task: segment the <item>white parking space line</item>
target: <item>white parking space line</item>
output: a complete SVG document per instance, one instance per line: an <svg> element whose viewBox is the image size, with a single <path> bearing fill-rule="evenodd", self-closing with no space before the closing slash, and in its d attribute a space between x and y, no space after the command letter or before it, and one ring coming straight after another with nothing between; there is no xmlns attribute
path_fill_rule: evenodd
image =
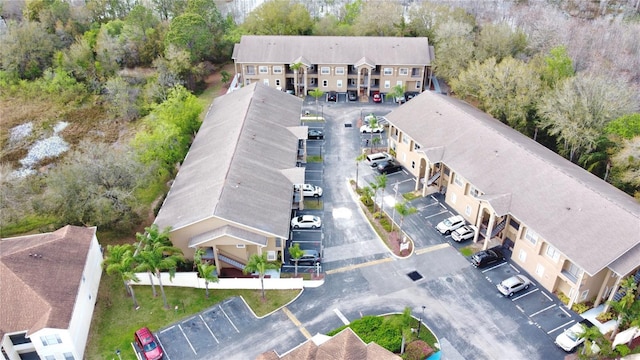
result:
<svg viewBox="0 0 640 360"><path fill-rule="evenodd" d="M170 358L159 337L157 337L158 343L159 341L160 346L163 351L164 356L168 359L166 360L170 360ZM138 352L134 350L135 354L136 354L136 358L138 358L139 360L143 360L142 359L138 357ZM133 347L133 342L132 345Z"/></svg>
<svg viewBox="0 0 640 360"><path fill-rule="evenodd" d="M228 316L222 307L219 304L219 307L222 312L234 328L235 329L238 334L239 332L239 330L238 329L232 321Z"/></svg>
<svg viewBox="0 0 640 360"><path fill-rule="evenodd" d="M344 325L348 325L350 322L341 312L338 308L333 309L334 312L340 319L344 324Z"/></svg>
<svg viewBox="0 0 640 360"><path fill-rule="evenodd" d="M217 338L214 334L213 332L208 325L202 316L203 315L199 315L199 316L210 333L216 342L219 344L219 342Z"/></svg>
<svg viewBox="0 0 640 360"><path fill-rule="evenodd" d="M557 306L557 304L553 304L549 306L534 313L529 315L529 317L532 317L548 310L553 308Z"/></svg>
<svg viewBox="0 0 640 360"><path fill-rule="evenodd" d="M195 349L194 348L186 335L183 330L181 326L182 325L178 325L178 327L182 333L186 340L189 345L194 353L195 354L197 355L197 353Z"/></svg>
<svg viewBox="0 0 640 360"><path fill-rule="evenodd" d="M442 208L446 210L446 207L441 203L438 204L442 207ZM453 215L453 213L449 213L452 215Z"/></svg>
<svg viewBox="0 0 640 360"><path fill-rule="evenodd" d="M542 293L549 301L553 301L554 300L543 291Z"/></svg>
<svg viewBox="0 0 640 360"><path fill-rule="evenodd" d="M447 213L448 211L449 210L445 210L440 212L439 212L435 214L430 215L425 217L425 219L428 219L433 217L438 216L444 213Z"/></svg>
<svg viewBox="0 0 640 360"><path fill-rule="evenodd" d="M550 334L558 330L563 328L572 323L576 321L572 320L568 322L553 329L547 332L547 334Z"/></svg>
<svg viewBox="0 0 640 360"><path fill-rule="evenodd" d="M168 328L161 331L160 333L163 333L168 331L174 328L175 326L175 325Z"/></svg>
<svg viewBox="0 0 640 360"><path fill-rule="evenodd" d="M563 307L560 307L561 311L563 311L567 316L571 317L571 313L570 315Z"/></svg>
<svg viewBox="0 0 640 360"><path fill-rule="evenodd" d="M438 203L431 203L433 204L428 204L424 206L418 207L417 206L417 210L423 210L429 207L433 206L437 206L440 204Z"/></svg>
<svg viewBox="0 0 640 360"><path fill-rule="evenodd" d="M508 264L507 262L502 262L504 263L501 263L495 266L482 270L482 273L485 273L489 271L497 268Z"/></svg>
<svg viewBox="0 0 640 360"><path fill-rule="evenodd" d="M513 264L510 264L511 268L518 273L520 273L520 270L516 268Z"/></svg>
<svg viewBox="0 0 640 360"><path fill-rule="evenodd" d="M528 296L528 295L533 293L539 291L539 288L536 288L533 290L518 296L514 298L512 298L512 301L515 301L523 297Z"/></svg>

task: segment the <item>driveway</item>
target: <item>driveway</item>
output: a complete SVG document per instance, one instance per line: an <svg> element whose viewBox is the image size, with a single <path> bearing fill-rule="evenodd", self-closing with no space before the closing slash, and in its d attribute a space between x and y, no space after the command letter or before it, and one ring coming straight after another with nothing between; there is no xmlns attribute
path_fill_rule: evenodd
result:
<svg viewBox="0 0 640 360"><path fill-rule="evenodd" d="M551 306L553 299L535 286L527 293L508 298L502 297L495 288L495 282L518 269L508 264L485 271L473 268L452 243L432 228L451 213L436 195L414 200L412 204L420 211L405 219L403 228L416 241L416 253L408 259L399 260L390 255L361 212L354 194L350 191L349 180L355 178L357 157L365 143L357 127L360 114L384 115L398 106L394 104L323 103L325 137L321 147L323 157L322 180L324 206L322 210L311 210L323 218L322 235L298 234L300 243L311 244L321 238L323 252L324 286L306 289L294 302L262 319L257 319L237 301L222 304L192 318L160 331L160 339L167 352L172 354L172 347L179 348L184 359L252 359L264 352L274 349L281 354L297 346L314 334L327 332L365 315L399 312L408 307L431 328L440 341L443 359L563 359L566 354L552 343L558 330L548 332L569 318L556 317L561 306ZM388 185L382 200L392 205L395 195L393 185L397 183L401 194L415 185L408 174L402 172L388 176ZM364 185L377 175L363 163L358 166L359 184ZM315 101L307 98L303 110L315 111ZM188 346L186 339L201 339L209 344ZM221 309L232 312L234 316L221 317ZM205 322L216 336L217 342L206 327ZM214 331L213 326L224 327Z"/></svg>

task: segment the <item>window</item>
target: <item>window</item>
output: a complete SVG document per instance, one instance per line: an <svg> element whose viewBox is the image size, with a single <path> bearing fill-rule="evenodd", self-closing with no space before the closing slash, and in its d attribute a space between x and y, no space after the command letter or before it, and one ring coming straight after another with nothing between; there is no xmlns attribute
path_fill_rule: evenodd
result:
<svg viewBox="0 0 640 360"><path fill-rule="evenodd" d="M541 277L543 276L545 268L544 270L544 268L541 264L537 264L536 269L535 271L538 276Z"/></svg>
<svg viewBox="0 0 640 360"><path fill-rule="evenodd" d="M451 201L454 205L456 203L457 199L457 197L455 193L451 193Z"/></svg>
<svg viewBox="0 0 640 360"><path fill-rule="evenodd" d="M259 66L259 73L262 74L268 74L268 66Z"/></svg>
<svg viewBox="0 0 640 360"><path fill-rule="evenodd" d="M63 354L63 355L65 359L66 360L74 360L74 357L72 353L68 352L66 353Z"/></svg>
<svg viewBox="0 0 640 360"><path fill-rule="evenodd" d="M276 74L281 74L282 72L282 66L273 66L273 73Z"/></svg>
<svg viewBox="0 0 640 360"><path fill-rule="evenodd" d="M399 75L405 76L408 75L408 68L400 68L399 71Z"/></svg>
<svg viewBox="0 0 640 360"><path fill-rule="evenodd" d="M338 75L344 75L345 71L345 68L343 67L336 67L335 70L335 74Z"/></svg>
<svg viewBox="0 0 640 360"><path fill-rule="evenodd" d="M403 136L402 138L402 142L405 144L409 144L409 137L407 136Z"/></svg>
<svg viewBox="0 0 640 360"><path fill-rule="evenodd" d="M462 178L456 174L454 174L453 179L454 179L454 183L460 187L464 187L464 182Z"/></svg>
<svg viewBox="0 0 640 360"><path fill-rule="evenodd" d="M477 198L480 194L480 192L474 186L470 186L469 193L472 196Z"/></svg>
<svg viewBox="0 0 640 360"><path fill-rule="evenodd" d="M580 301L584 301L586 300L589 293L589 290L587 289L582 292L580 297Z"/></svg>
<svg viewBox="0 0 640 360"><path fill-rule="evenodd" d="M330 74L330 67L321 67L321 74L325 75Z"/></svg>
<svg viewBox="0 0 640 360"><path fill-rule="evenodd" d="M552 246L548 244L547 243L546 255L550 258L556 262L559 260L560 253Z"/></svg>
<svg viewBox="0 0 640 360"><path fill-rule="evenodd" d="M323 87L328 87L328 80L324 80L322 81Z"/></svg>
<svg viewBox="0 0 640 360"><path fill-rule="evenodd" d="M526 259L527 255L526 251L525 251L521 249L519 252L518 258L522 263L526 262Z"/></svg>
<svg viewBox="0 0 640 360"><path fill-rule="evenodd" d="M270 261L276 261L276 251L267 251L267 260Z"/></svg>
<svg viewBox="0 0 640 360"><path fill-rule="evenodd" d="M525 239L527 239L532 245L536 245L538 240L538 235L533 231L527 228L525 232Z"/></svg>
<svg viewBox="0 0 640 360"><path fill-rule="evenodd" d="M386 75L393 75L393 68L384 68L383 70L383 74Z"/></svg>
<svg viewBox="0 0 640 360"><path fill-rule="evenodd" d="M275 85L278 86L280 86L281 82L280 83L280 79L276 79L275 81Z"/></svg>
<svg viewBox="0 0 640 360"><path fill-rule="evenodd" d="M567 273L568 273L577 279L579 279L582 273L581 269L576 265L570 262L569 263L569 267L566 269Z"/></svg>
<svg viewBox="0 0 640 360"><path fill-rule="evenodd" d="M55 356L53 355L47 355L46 357L45 355L45 360L55 360Z"/></svg>
<svg viewBox="0 0 640 360"><path fill-rule="evenodd" d="M390 86L390 82L389 80L385 80L384 87L384 88L388 89L392 86Z"/></svg>
<svg viewBox="0 0 640 360"><path fill-rule="evenodd" d="M62 343L61 339L58 334L53 334L51 335L41 336L41 338L40 338L44 346L53 345L57 344Z"/></svg>
<svg viewBox="0 0 640 360"><path fill-rule="evenodd" d="M247 75L255 75L255 66L251 65L249 65L246 67L246 71Z"/></svg>
<svg viewBox="0 0 640 360"><path fill-rule="evenodd" d="M240 249L244 249L245 248L245 244L236 244L236 248Z"/></svg>
<svg viewBox="0 0 640 360"><path fill-rule="evenodd" d="M343 81L341 80L337 80L337 86L338 88L342 88L343 86Z"/></svg>
<svg viewBox="0 0 640 360"><path fill-rule="evenodd" d="M422 82L418 81L416 83L416 89L421 89L421 83Z"/></svg>
<svg viewBox="0 0 640 360"><path fill-rule="evenodd" d="M465 210L465 215L470 216L471 214L471 207L470 205L466 205Z"/></svg>
<svg viewBox="0 0 640 360"><path fill-rule="evenodd" d="M512 218L511 218L509 223L511 227L512 227L517 230L519 229L520 224Z"/></svg>
<svg viewBox="0 0 640 360"><path fill-rule="evenodd" d="M421 74L421 68L412 68L412 77L419 77Z"/></svg>
<svg viewBox="0 0 640 360"><path fill-rule="evenodd" d="M400 80L396 82L396 85L402 87L403 85L403 81Z"/></svg>
<svg viewBox="0 0 640 360"><path fill-rule="evenodd" d="M269 86L269 79L263 79L263 84Z"/></svg>

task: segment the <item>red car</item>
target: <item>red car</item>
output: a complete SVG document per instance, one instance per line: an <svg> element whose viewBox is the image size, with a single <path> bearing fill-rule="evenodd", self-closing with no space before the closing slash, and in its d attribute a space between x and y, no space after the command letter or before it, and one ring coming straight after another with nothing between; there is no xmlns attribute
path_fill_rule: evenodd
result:
<svg viewBox="0 0 640 360"><path fill-rule="evenodd" d="M159 360L163 358L163 351L161 347L152 333L147 327L143 327L135 332L134 337L135 342L137 346L143 355L145 360Z"/></svg>
<svg viewBox="0 0 640 360"><path fill-rule="evenodd" d="M382 101L382 95L377 91L373 93L373 101L376 103L381 103Z"/></svg>

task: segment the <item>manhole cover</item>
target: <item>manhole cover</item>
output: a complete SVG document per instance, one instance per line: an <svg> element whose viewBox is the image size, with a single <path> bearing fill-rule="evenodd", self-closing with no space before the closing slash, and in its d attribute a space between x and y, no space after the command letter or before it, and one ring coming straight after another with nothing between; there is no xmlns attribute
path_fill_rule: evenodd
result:
<svg viewBox="0 0 640 360"><path fill-rule="evenodd" d="M352 124L350 123L346 123L344 124L345 128L351 128L352 126Z"/></svg>
<svg viewBox="0 0 640 360"><path fill-rule="evenodd" d="M411 280L416 281L423 278L423 276L416 271L414 271L407 274L407 275Z"/></svg>

